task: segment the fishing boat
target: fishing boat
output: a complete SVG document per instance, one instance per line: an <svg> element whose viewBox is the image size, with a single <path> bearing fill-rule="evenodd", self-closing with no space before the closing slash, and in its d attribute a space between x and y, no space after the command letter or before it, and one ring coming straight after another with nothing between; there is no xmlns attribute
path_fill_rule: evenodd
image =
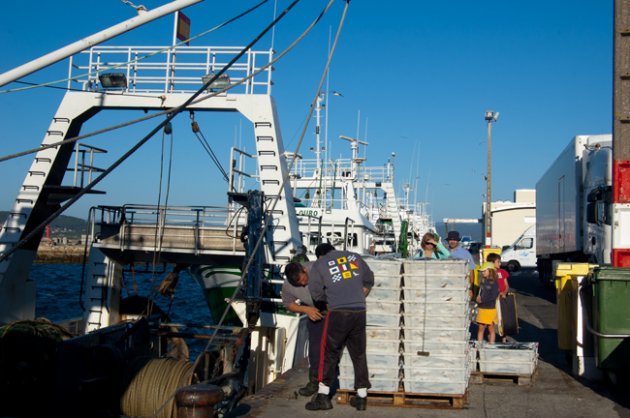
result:
<svg viewBox="0 0 630 418"><path fill-rule="evenodd" d="M283 310L279 298L280 270L300 249L302 242L284 150L276 106L271 94L274 51L240 47L175 45L166 47L93 45L115 34L202 0L177 0L153 11L142 10L139 16L84 40L69 53L67 89L28 170L0 235L0 323L5 337L17 330L16 324L39 327L35 320L35 284L28 275L46 224L87 194L105 194L96 186L155 134L170 135L171 121L183 111L196 123L204 113L239 113L252 125L251 152L234 147L229 161L230 173L224 172L229 203L225 206L179 206L156 204L97 205L90 209L81 297L84 317L65 324L72 327L72 339L65 333L45 345L34 327L30 337L11 346L16 357L2 363L4 380L0 403L0 415L38 415L46 406L46 414L70 416L123 415L162 415L173 408L173 391L197 380L222 386L219 409L225 413L246 393L253 393L306 358L306 318ZM240 323L227 326L229 311L214 310L214 324L186 325L212 330L211 342L193 365L186 361L174 363L167 359L167 342L185 336L155 306L152 294L133 303L123 298L125 274L134 271L141 264L155 276L161 275L160 293L173 296L180 271L187 268L197 275L210 305L227 300ZM103 111L147 113L160 118L153 130L105 169L97 163L108 147L88 144L91 134L82 130L94 116ZM239 165L245 155L254 160L257 189L246 189L246 171ZM0 74L2 86L27 74L40 64ZM30 393L46 393L37 406L24 401ZM141 396L148 386L163 395L154 400ZM38 356L48 362L32 363L32 348L39 347ZM168 384L155 389L157 372ZM57 389L40 391L39 383Z"/></svg>

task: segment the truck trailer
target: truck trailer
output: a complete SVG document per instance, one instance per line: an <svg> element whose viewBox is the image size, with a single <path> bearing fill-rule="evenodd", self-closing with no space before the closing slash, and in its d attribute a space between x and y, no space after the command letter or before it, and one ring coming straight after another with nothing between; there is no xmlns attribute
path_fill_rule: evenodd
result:
<svg viewBox="0 0 630 418"><path fill-rule="evenodd" d="M552 284L554 280L553 269L554 262L585 262L611 265L611 229L612 185L612 134L603 135L580 135L573 138L536 184L536 246L537 268L541 280L546 284Z"/></svg>

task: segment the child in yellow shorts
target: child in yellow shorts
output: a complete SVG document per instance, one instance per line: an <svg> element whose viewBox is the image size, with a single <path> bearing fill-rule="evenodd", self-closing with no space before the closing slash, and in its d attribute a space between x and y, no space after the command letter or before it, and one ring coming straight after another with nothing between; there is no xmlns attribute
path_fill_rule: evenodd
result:
<svg viewBox="0 0 630 418"><path fill-rule="evenodd" d="M476 299L478 306L478 311L476 321L478 325L478 330L477 339L479 342L483 341L486 327L488 328L488 340L491 344L495 342L496 334L494 325L496 322L497 313L496 308L496 300L499 295L499 287L497 279L497 275L493 263L485 262L479 270L481 275L479 286L479 293Z"/></svg>

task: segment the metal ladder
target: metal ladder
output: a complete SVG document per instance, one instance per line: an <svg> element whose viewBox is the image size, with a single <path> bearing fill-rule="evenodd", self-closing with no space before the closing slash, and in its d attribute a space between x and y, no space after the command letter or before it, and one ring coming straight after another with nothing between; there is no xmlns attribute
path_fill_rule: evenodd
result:
<svg viewBox="0 0 630 418"><path fill-rule="evenodd" d="M389 182L383 182L381 185L382 190L386 193L386 210L389 217L390 215L392 219L392 223L394 230L394 234L397 248L399 241L400 237L401 219L398 205L394 189L393 184Z"/></svg>

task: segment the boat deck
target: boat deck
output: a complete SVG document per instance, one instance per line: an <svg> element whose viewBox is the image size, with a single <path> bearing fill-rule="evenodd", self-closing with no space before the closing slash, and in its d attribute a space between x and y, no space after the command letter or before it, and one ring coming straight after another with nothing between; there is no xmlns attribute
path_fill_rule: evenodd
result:
<svg viewBox="0 0 630 418"><path fill-rule="evenodd" d="M542 287L536 276L530 272L519 272L510 277L510 284L517 293L521 330L517 339L521 341L540 341L538 370L531 382L515 382L511 379L487 379L480 383L470 383L466 404L462 409L433 409L368 405L367 411L357 411L349 405L333 402L333 409L326 411L308 411L303 407L309 398L297 396L297 391L307 380L307 367L300 367L292 370L256 394L242 400L238 408L228 416L235 417L246 416L251 417L308 416L345 417L355 416L404 417L459 417L463 418L492 417L630 417L630 400L627 396L627 388L607 386L603 383L587 383L571 376L564 354L557 349L557 309L553 291Z"/></svg>
<svg viewBox="0 0 630 418"><path fill-rule="evenodd" d="M123 207L99 207L97 212L103 214L94 218L94 227L93 246L99 249L109 257L121 263L133 262L150 262L156 253L160 252L160 259L172 263L195 264L211 264L218 260L225 262L229 259L240 260L245 256L245 250L241 235L244 227L238 221L227 223L229 213L224 209L201 207L175 207L158 209L154 207L128 205Z"/></svg>

